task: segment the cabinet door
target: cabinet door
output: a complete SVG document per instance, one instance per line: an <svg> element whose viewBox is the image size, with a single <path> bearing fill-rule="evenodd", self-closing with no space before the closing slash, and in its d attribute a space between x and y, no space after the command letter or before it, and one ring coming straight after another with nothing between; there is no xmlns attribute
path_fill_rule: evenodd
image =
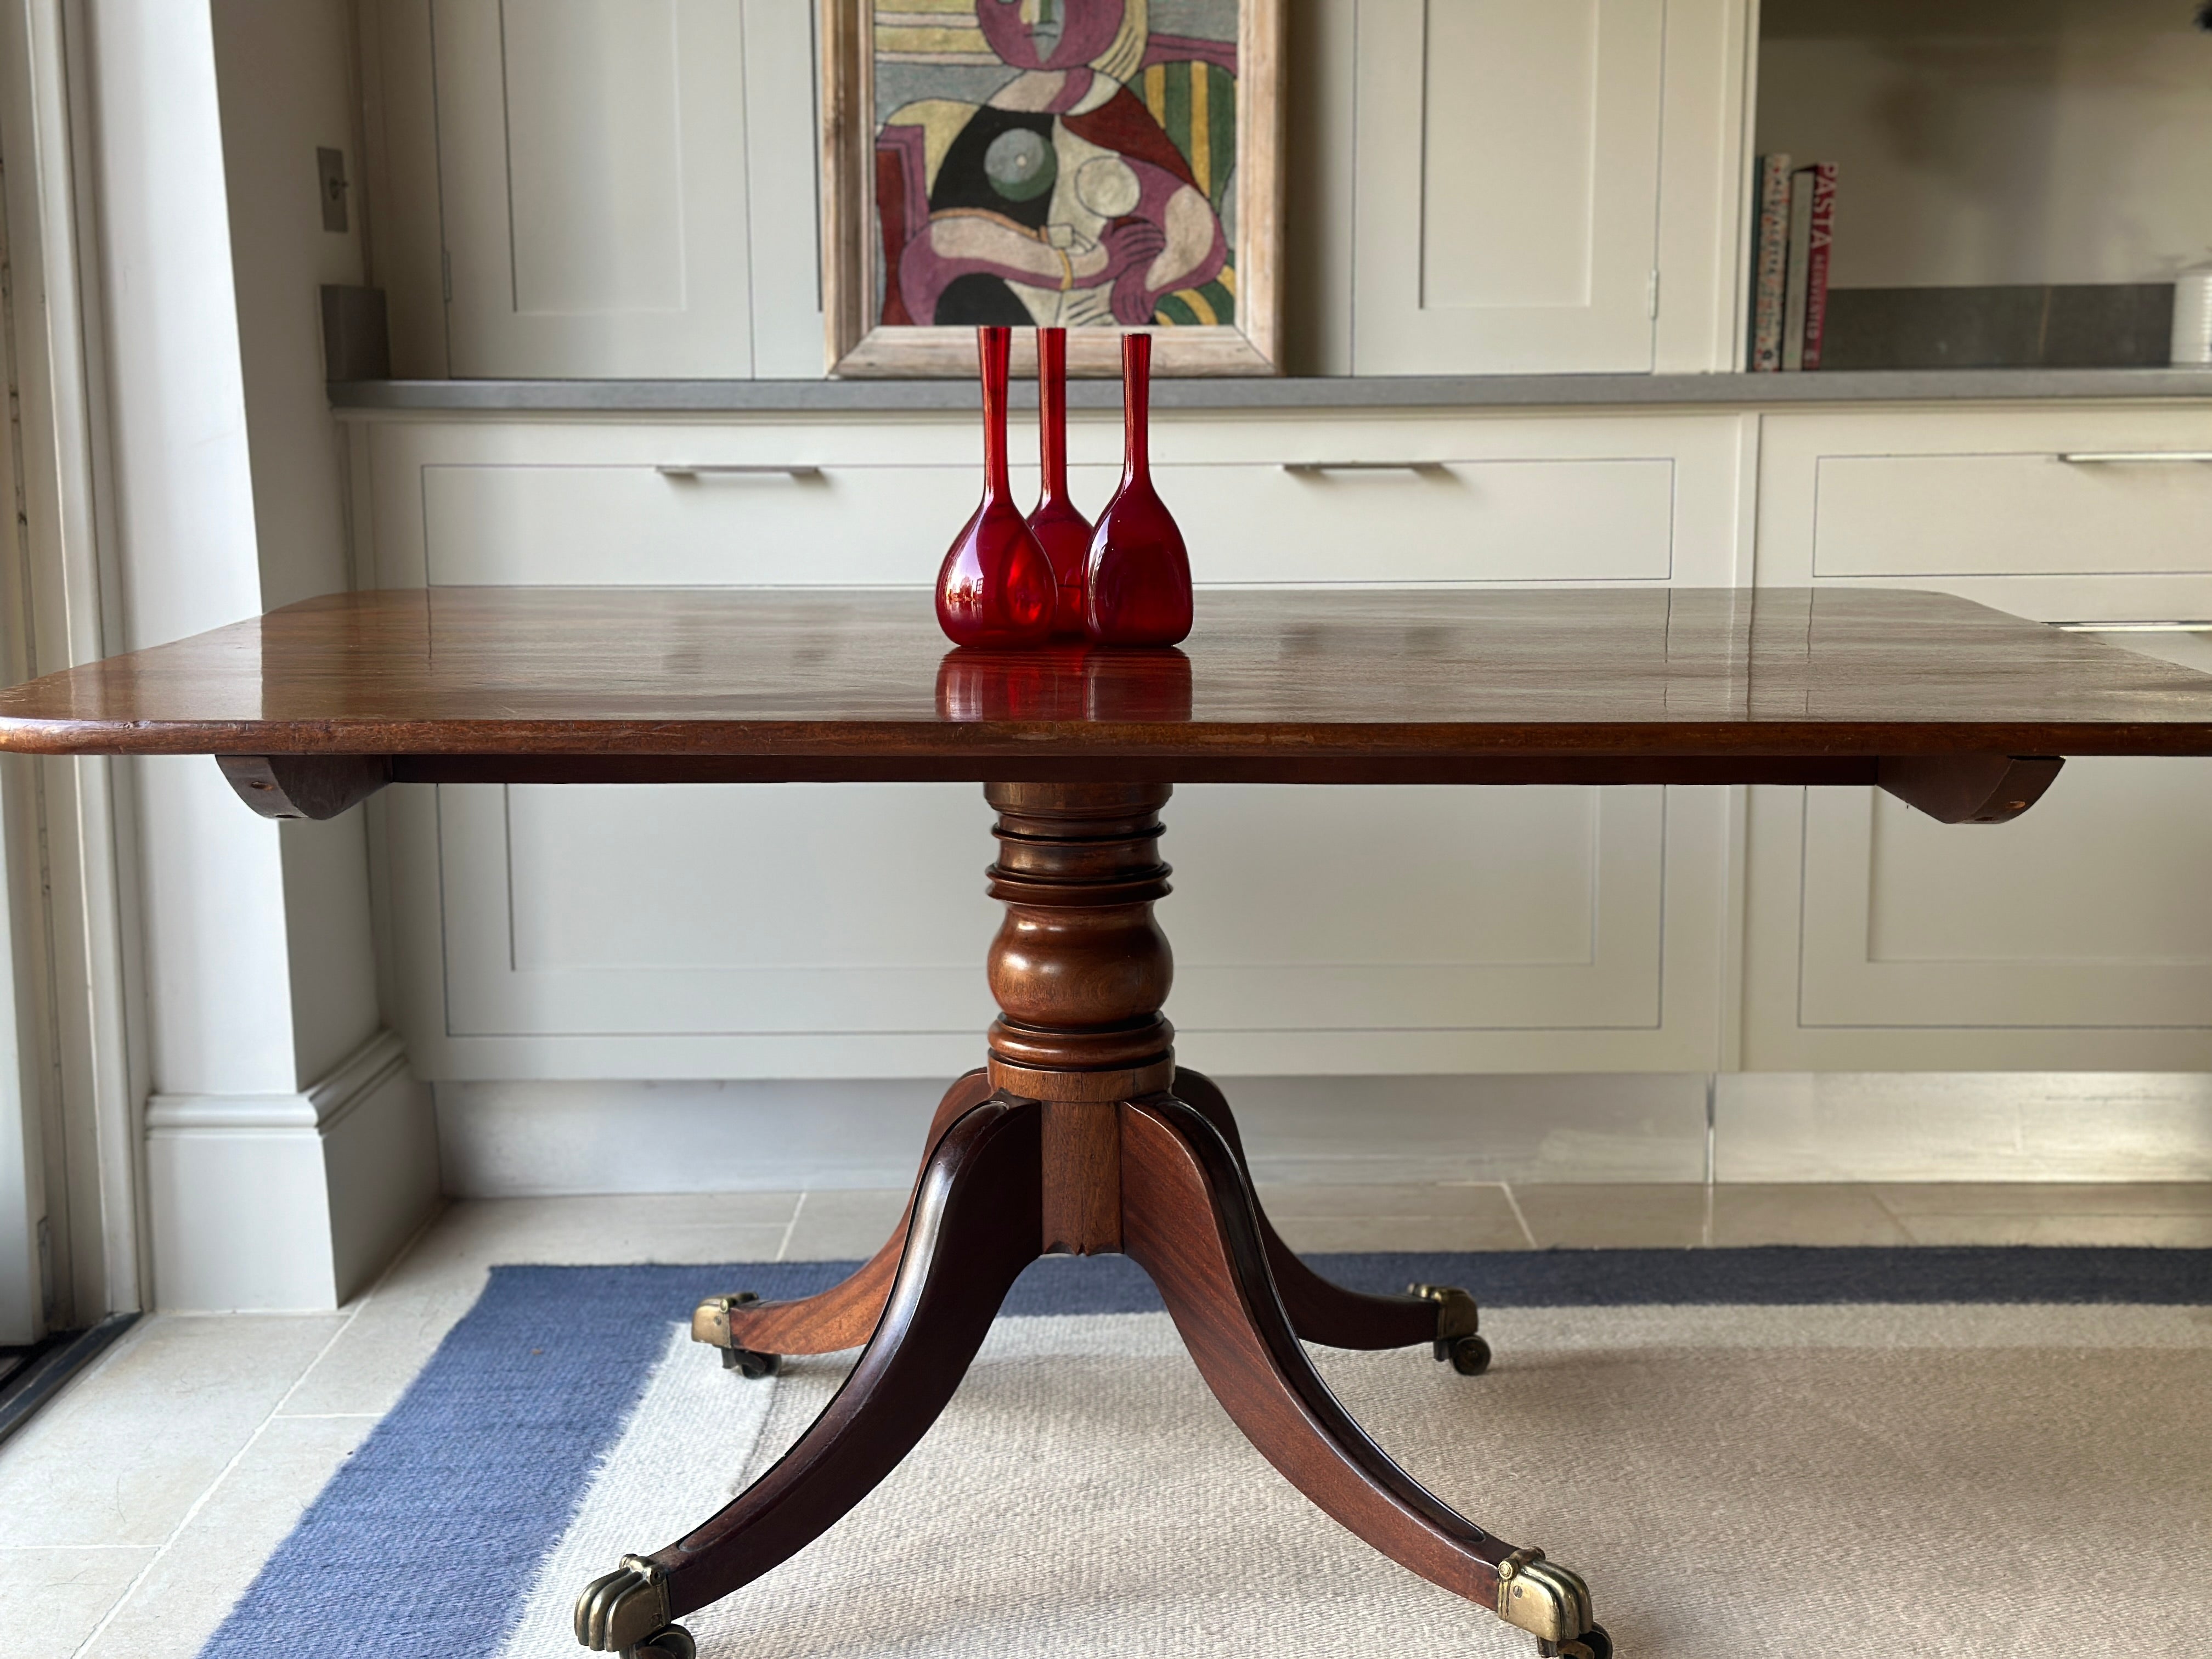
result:
<svg viewBox="0 0 2212 1659"><path fill-rule="evenodd" d="M2212 892L2201 879L2207 821L2212 821L2212 760L2088 757L2070 760L2045 799L2019 823L1986 830L1938 825L1887 796L1865 790L1762 791L1752 819L1753 969L1747 982L1747 1063L1752 1069L2197 1069L2212 1061ZM2212 665L2212 645L2181 634L2149 637L2158 654L2196 666ZM2112 635L2115 643L2143 642L2144 635Z"/></svg>
<svg viewBox="0 0 2212 1659"><path fill-rule="evenodd" d="M1356 41L1358 97L1354 222L1354 369L1360 374L1648 371L1652 368L1665 0L1363 0Z"/></svg>
<svg viewBox="0 0 2212 1659"><path fill-rule="evenodd" d="M744 376L753 374L747 213L745 36L740 8L716 0L437 0L434 15L439 166L451 374L465 378Z"/></svg>
<svg viewBox="0 0 2212 1659"><path fill-rule="evenodd" d="M797 785L647 787L453 786L397 791L389 809L407 1030L417 1068L430 1078L911 1076L956 1072L975 1063L992 1009L982 965L999 915L979 879L992 817L975 785ZM1191 1062L1238 1074L1705 1068L1712 1054L1722 830L1715 790L1180 787L1164 817L1176 891L1159 910L1177 957L1170 1013Z"/></svg>

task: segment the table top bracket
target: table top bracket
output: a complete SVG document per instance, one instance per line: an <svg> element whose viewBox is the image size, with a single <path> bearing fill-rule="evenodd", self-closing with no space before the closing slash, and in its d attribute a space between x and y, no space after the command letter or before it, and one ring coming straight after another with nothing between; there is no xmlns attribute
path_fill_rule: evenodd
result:
<svg viewBox="0 0 2212 1659"><path fill-rule="evenodd" d="M242 800L261 816L275 819L328 820L369 797L392 781L392 761L382 756L216 756L223 775Z"/></svg>
<svg viewBox="0 0 2212 1659"><path fill-rule="evenodd" d="M1878 767L1878 783L1883 790L1945 824L1988 824L2012 822L2034 805L2054 781L2065 761L2057 756L1939 755L1882 757Z"/></svg>

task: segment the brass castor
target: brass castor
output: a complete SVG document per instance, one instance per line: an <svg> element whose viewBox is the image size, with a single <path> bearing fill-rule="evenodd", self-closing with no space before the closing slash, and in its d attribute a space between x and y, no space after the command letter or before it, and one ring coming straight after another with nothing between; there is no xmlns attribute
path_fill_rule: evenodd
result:
<svg viewBox="0 0 2212 1659"><path fill-rule="evenodd" d="M1613 1648L1608 1635L1601 1626L1593 1625L1580 1636L1561 1642L1538 1641L1538 1651L1542 1659L1613 1659Z"/></svg>
<svg viewBox="0 0 2212 1659"><path fill-rule="evenodd" d="M1489 1344L1479 1334L1479 1310L1473 1297L1463 1289L1414 1283L1407 1287L1408 1293L1437 1304L1437 1323L1432 1355L1437 1362L1449 1362L1458 1374L1469 1376L1480 1376L1488 1369L1492 1357Z"/></svg>
<svg viewBox="0 0 2212 1659"><path fill-rule="evenodd" d="M692 1321L692 1340L720 1348L725 1370L736 1370L749 1380L775 1376L780 1370L781 1356L747 1349L733 1342L729 1316L732 1310L758 1303L758 1295L749 1291L708 1298L696 1308Z"/></svg>
<svg viewBox="0 0 2212 1659"><path fill-rule="evenodd" d="M738 1370L746 1378L756 1380L775 1376L780 1370L781 1356L738 1347L722 1349L723 1368L726 1370Z"/></svg>
<svg viewBox="0 0 2212 1659"><path fill-rule="evenodd" d="M691 1634L681 1626L671 1624L656 1632L638 1645L623 1651L621 1659L696 1659L697 1649Z"/></svg>
<svg viewBox="0 0 2212 1659"><path fill-rule="evenodd" d="M1481 1335L1467 1335L1437 1346L1447 1351L1442 1357L1448 1359L1453 1370L1460 1375L1468 1376L1480 1376L1489 1369L1492 1357L1491 1346Z"/></svg>

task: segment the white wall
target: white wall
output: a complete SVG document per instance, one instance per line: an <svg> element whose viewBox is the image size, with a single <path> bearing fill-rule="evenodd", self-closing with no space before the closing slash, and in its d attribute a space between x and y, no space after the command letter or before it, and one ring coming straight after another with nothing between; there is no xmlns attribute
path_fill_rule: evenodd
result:
<svg viewBox="0 0 2212 1659"><path fill-rule="evenodd" d="M86 9L118 538L126 644L149 646L256 615L265 607L348 585L337 437L322 394L317 283L359 277L358 240L321 232L313 152L322 143L352 149L344 0L203 4L197 0L95 0ZM434 1201L434 1166L427 1105L392 1038L380 1036L361 814L323 825L280 827L250 814L206 758L163 757L138 764L150 1097L144 1114L156 1305L169 1307L332 1306L377 1267Z"/></svg>
<svg viewBox="0 0 2212 1659"><path fill-rule="evenodd" d="M349 7L342 0L214 0L212 40L217 81L262 608L350 586L342 441L325 392L319 287L362 283L363 216L354 127ZM327 823L287 823L279 829L286 925L295 940L289 975L297 1087L308 1086L372 1036L379 1029L362 814L355 811ZM342 150L355 184L344 234L322 228L315 150L325 147Z"/></svg>
<svg viewBox="0 0 2212 1659"><path fill-rule="evenodd" d="M2187 0L1766 0L1760 58L1758 149L1839 166L1832 280L1839 287L2154 282L2212 256L2212 200L2203 136L2212 130L2212 34L2191 28Z"/></svg>

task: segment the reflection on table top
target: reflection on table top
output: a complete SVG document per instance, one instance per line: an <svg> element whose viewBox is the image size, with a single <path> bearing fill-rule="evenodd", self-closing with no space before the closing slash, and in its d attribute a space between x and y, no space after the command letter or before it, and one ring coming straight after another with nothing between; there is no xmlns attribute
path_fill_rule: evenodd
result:
<svg viewBox="0 0 2212 1659"><path fill-rule="evenodd" d="M989 770L988 759L1148 757L1176 776L1178 762L1246 760L1278 776L1328 757L1697 756L1841 757L1943 752L2212 754L2212 678L1943 595L1885 590L1667 589L1203 591L1195 631L1179 652L1105 652L1077 646L992 654L948 651L925 591L480 587L357 592L312 600L202 635L68 671L0 693L0 747L42 752L871 757L875 775L903 775L902 758Z"/></svg>

